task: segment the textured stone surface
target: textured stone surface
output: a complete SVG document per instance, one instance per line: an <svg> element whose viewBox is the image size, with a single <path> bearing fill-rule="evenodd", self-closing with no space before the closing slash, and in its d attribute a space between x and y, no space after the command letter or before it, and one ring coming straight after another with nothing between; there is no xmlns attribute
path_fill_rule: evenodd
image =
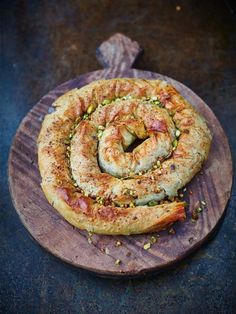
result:
<svg viewBox="0 0 236 314"><path fill-rule="evenodd" d="M1 131L0 152L0 225L0 312L7 313L177 313L233 313L236 306L236 197L235 182L225 218L215 238L174 269L145 279L127 280L110 280L98 278L86 272L66 265L43 250L31 238L20 222L11 202L7 181L7 161L10 144L19 123L28 110L47 92L60 83L83 73L101 68L95 57L95 49L102 41L117 31L122 32L140 43L145 49L145 54L136 67L162 73L181 81L202 97L214 111L222 124L230 141L234 161L236 157L236 139L235 134L236 112L236 58L236 21L234 7L231 1L107 1L70 1L2 1L1 36L1 84L0 127ZM181 7L180 11L175 10L177 5Z"/></svg>

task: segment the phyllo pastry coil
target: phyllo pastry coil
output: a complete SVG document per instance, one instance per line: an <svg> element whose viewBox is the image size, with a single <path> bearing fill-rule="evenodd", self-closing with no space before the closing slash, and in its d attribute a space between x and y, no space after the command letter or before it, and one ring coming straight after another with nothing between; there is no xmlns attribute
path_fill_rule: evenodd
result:
<svg viewBox="0 0 236 314"><path fill-rule="evenodd" d="M187 101L171 86L164 81L156 80L132 79L116 79L96 81L82 88L69 91L54 102L55 111L45 117L38 140L38 156L40 172L42 177L42 188L50 204L69 222L78 228L101 234L136 234L152 232L165 228L174 222L185 218L185 203L177 199L178 190L185 186L201 168L208 155L211 141L211 135L205 121Z"/></svg>

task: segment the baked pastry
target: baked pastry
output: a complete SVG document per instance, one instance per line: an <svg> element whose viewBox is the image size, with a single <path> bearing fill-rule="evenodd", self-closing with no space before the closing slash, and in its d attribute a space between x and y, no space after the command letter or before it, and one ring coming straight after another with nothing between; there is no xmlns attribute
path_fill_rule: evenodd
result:
<svg viewBox="0 0 236 314"><path fill-rule="evenodd" d="M205 121L187 101L171 86L164 81L152 80L118 78L116 79L96 81L79 89L73 89L57 99L54 104L56 110L45 117L38 140L38 155L39 167L42 178L42 188L49 202L65 219L78 228L101 234L135 234L153 232L164 228L176 221L185 219L185 203L175 199L179 189L185 186L201 168L208 155L211 139L211 135ZM129 147L139 138L140 144L129 152Z"/></svg>

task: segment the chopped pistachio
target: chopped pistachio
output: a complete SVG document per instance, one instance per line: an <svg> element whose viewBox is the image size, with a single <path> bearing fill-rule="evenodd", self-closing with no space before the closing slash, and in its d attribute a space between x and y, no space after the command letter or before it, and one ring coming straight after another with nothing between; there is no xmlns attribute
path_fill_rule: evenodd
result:
<svg viewBox="0 0 236 314"><path fill-rule="evenodd" d="M143 175L142 171L141 171L137 173L139 174L137 175L141 175L139 176Z"/></svg>
<svg viewBox="0 0 236 314"><path fill-rule="evenodd" d="M127 96L123 96L122 99L123 100L128 100L132 98L132 96L130 95L125 95Z"/></svg>
<svg viewBox="0 0 236 314"><path fill-rule="evenodd" d="M131 171L129 174L129 176L134 176L135 174L135 173Z"/></svg>
<svg viewBox="0 0 236 314"><path fill-rule="evenodd" d="M70 139L65 139L64 142L64 144L69 145L70 143Z"/></svg>
<svg viewBox="0 0 236 314"><path fill-rule="evenodd" d="M153 169L157 169L158 167L155 163L153 166Z"/></svg>
<svg viewBox="0 0 236 314"><path fill-rule="evenodd" d="M97 203L98 203L102 205L104 204L104 198L98 196L96 199Z"/></svg>
<svg viewBox="0 0 236 314"><path fill-rule="evenodd" d="M73 185L76 187L78 187L78 185L75 181Z"/></svg>
<svg viewBox="0 0 236 314"><path fill-rule="evenodd" d="M128 193L129 195L129 189L125 188L123 191L123 193L127 195Z"/></svg>
<svg viewBox="0 0 236 314"><path fill-rule="evenodd" d="M98 130L104 130L106 128L104 126L100 125L98 126Z"/></svg>
<svg viewBox="0 0 236 314"><path fill-rule="evenodd" d="M98 130L97 135L98 138L100 139L102 136L103 135L103 131L102 130Z"/></svg>
<svg viewBox="0 0 236 314"><path fill-rule="evenodd" d="M176 138L172 143L173 149L174 150L175 150L178 144L178 142Z"/></svg>
<svg viewBox="0 0 236 314"><path fill-rule="evenodd" d="M151 248L151 243L148 243L144 244L143 248L145 249L143 250L147 250Z"/></svg>
<svg viewBox="0 0 236 314"><path fill-rule="evenodd" d="M118 259L115 261L115 265L120 265L121 264L121 260L119 259Z"/></svg>
<svg viewBox="0 0 236 314"><path fill-rule="evenodd" d="M151 244L153 244L157 242L157 240L155 236L151 236L150 240Z"/></svg>
<svg viewBox="0 0 236 314"><path fill-rule="evenodd" d="M84 120L88 120L89 116L88 114L84 114L83 117Z"/></svg>
<svg viewBox="0 0 236 314"><path fill-rule="evenodd" d="M115 245L118 247L122 245L122 242L121 241L117 241Z"/></svg>
<svg viewBox="0 0 236 314"><path fill-rule="evenodd" d="M161 165L160 159L159 161L158 159L156 163L157 167L160 167Z"/></svg>
<svg viewBox="0 0 236 314"><path fill-rule="evenodd" d="M130 202L129 205L129 207L135 207L135 204L132 202Z"/></svg>
<svg viewBox="0 0 236 314"><path fill-rule="evenodd" d="M90 232L88 232L88 243L91 244L92 244L92 235L94 235Z"/></svg>
<svg viewBox="0 0 236 314"><path fill-rule="evenodd" d="M104 100L103 100L101 104L104 106L105 105L109 104L111 101L112 100L106 99Z"/></svg>
<svg viewBox="0 0 236 314"><path fill-rule="evenodd" d="M84 192L84 195L87 197L90 195L86 192Z"/></svg>
<svg viewBox="0 0 236 314"><path fill-rule="evenodd" d="M130 190L130 195L132 196L136 196L136 191L134 190Z"/></svg>
<svg viewBox="0 0 236 314"><path fill-rule="evenodd" d="M195 210L199 213L203 211L204 210L200 207L199 207Z"/></svg>
<svg viewBox="0 0 236 314"><path fill-rule="evenodd" d="M155 206L159 203L156 201L149 201L148 204L148 206Z"/></svg>
<svg viewBox="0 0 236 314"><path fill-rule="evenodd" d="M153 101L153 105L154 104L158 106L161 106L161 104L159 100L155 100L157 101Z"/></svg>
<svg viewBox="0 0 236 314"><path fill-rule="evenodd" d="M151 100L155 100L153 101L158 100L157 96L153 96L152 95Z"/></svg>
<svg viewBox="0 0 236 314"><path fill-rule="evenodd" d="M88 107L87 112L87 114L91 114L95 109L95 105L93 104L92 104Z"/></svg>
<svg viewBox="0 0 236 314"><path fill-rule="evenodd" d="M179 137L181 133L179 129L177 129L175 133L176 137Z"/></svg>

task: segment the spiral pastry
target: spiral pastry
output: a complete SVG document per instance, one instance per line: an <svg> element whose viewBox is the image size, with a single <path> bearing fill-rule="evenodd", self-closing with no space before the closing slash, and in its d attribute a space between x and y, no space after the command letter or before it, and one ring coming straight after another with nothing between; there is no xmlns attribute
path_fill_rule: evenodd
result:
<svg viewBox="0 0 236 314"><path fill-rule="evenodd" d="M45 117L38 140L38 156L40 172L42 177L42 188L48 200L59 212L65 219L78 228L101 234L134 234L151 232L163 229L173 222L185 219L185 204L176 198L178 190L187 184L200 169L208 155L211 139L211 135L205 121L185 99L171 86L164 81L157 80L127 79L100 80L79 89L73 89L56 100L54 104L56 110ZM140 144L130 151L129 147L139 139Z"/></svg>

